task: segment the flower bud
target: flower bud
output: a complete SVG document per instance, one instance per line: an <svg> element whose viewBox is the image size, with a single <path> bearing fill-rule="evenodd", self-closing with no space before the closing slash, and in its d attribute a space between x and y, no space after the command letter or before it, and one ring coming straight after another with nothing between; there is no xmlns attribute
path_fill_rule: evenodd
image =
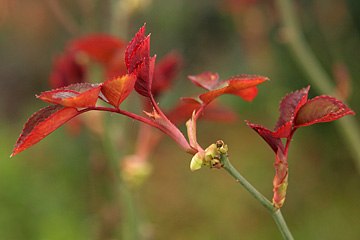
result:
<svg viewBox="0 0 360 240"><path fill-rule="evenodd" d="M203 164L204 164L205 154L204 152L197 152L193 157L190 163L190 170L193 171L200 169Z"/></svg>
<svg viewBox="0 0 360 240"><path fill-rule="evenodd" d="M208 162L212 161L217 154L218 154L217 150L217 146L216 144L212 144L206 149L205 150L205 161Z"/></svg>

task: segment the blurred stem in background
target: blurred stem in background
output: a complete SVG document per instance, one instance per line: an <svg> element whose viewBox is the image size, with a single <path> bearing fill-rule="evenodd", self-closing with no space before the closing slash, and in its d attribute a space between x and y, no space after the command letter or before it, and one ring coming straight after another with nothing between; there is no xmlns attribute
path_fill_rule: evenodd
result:
<svg viewBox="0 0 360 240"><path fill-rule="evenodd" d="M77 24L73 18L72 18L65 12L64 11L57 0L46 0L47 3L50 9L53 13L55 18L71 35L76 36L80 34L81 32L81 27Z"/></svg>
<svg viewBox="0 0 360 240"><path fill-rule="evenodd" d="M328 95L331 94L341 99L341 96L337 96L332 79L322 66L304 37L298 20L296 16L296 12L294 6L293 1L289 0L276 0L275 2L280 14L285 31L284 31L287 44L294 58L299 65L308 77L308 78L311 83L320 94ZM337 121L337 125L343 138L351 153L358 171L360 174L360 129L358 123L356 122L356 118L342 118Z"/></svg>

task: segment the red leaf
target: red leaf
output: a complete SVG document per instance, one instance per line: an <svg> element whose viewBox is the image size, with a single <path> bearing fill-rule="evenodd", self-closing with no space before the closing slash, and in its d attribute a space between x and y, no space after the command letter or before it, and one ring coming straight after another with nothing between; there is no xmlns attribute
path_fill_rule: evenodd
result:
<svg viewBox="0 0 360 240"><path fill-rule="evenodd" d="M214 90L218 87L219 81L219 77L218 73L204 72L204 73L194 76L188 76L189 79L196 85L210 91Z"/></svg>
<svg viewBox="0 0 360 240"><path fill-rule="evenodd" d="M72 53L67 53L62 55L58 58L54 60L51 75L50 73L49 80L50 86L53 88L58 88L77 83L85 82L85 67L79 64L74 55L74 53L70 52Z"/></svg>
<svg viewBox="0 0 360 240"><path fill-rule="evenodd" d="M265 140L276 154L279 148L283 153L284 151L284 146L280 138L277 138L273 136L273 132L260 125L250 123L250 122L245 120L245 121L249 127L250 127L255 131Z"/></svg>
<svg viewBox="0 0 360 240"><path fill-rule="evenodd" d="M145 38L145 24L130 42L125 53L125 60L128 71L128 73L136 72L137 78L135 85L135 90L140 94L146 97L151 97L151 87L153 78L155 63L155 56L150 59L150 34Z"/></svg>
<svg viewBox="0 0 360 240"><path fill-rule="evenodd" d="M175 52L171 52L161 59L161 61L157 63L154 71L154 75L151 87L152 94L155 96L159 95L162 92L170 87L175 77L178 73L180 69L182 59L180 55Z"/></svg>
<svg viewBox="0 0 360 240"><path fill-rule="evenodd" d="M104 96L109 104L113 105L114 107L118 108L121 103L122 102L126 99L133 89L136 80L136 76L134 74L131 74L127 75L123 75L125 76L115 78L111 80L107 80L101 87L101 91Z"/></svg>
<svg viewBox="0 0 360 240"><path fill-rule="evenodd" d="M277 138L286 138L290 136L293 125L293 123L294 122L290 121L286 123L277 129L276 132L273 133L273 136Z"/></svg>
<svg viewBox="0 0 360 240"><path fill-rule="evenodd" d="M135 75L136 73L137 79L135 85L135 90L140 94L146 97L150 97L151 93L151 87L154 71L155 64L155 60L156 56L155 56L150 59L150 60L148 64L146 62L142 62L135 70Z"/></svg>
<svg viewBox="0 0 360 240"><path fill-rule="evenodd" d="M125 55L125 62L128 69L130 69L130 64L132 55L134 51L138 46L142 42L145 40L145 23L144 26L141 28L140 28L138 32L135 36L129 43L126 50Z"/></svg>
<svg viewBox="0 0 360 240"><path fill-rule="evenodd" d="M15 145L11 157L22 151L30 147L38 142L72 118L79 114L76 108L65 108L60 105L52 105L38 111L32 116L28 120L23 129L21 134L18 139Z"/></svg>
<svg viewBox="0 0 360 240"><path fill-rule="evenodd" d="M111 61L112 57L120 51L124 51L125 46L125 42L121 39L110 35L102 34L92 34L94 35L89 35L78 38L70 42L70 47L69 45L70 50L75 51L81 51L87 54L93 60L103 64L107 64Z"/></svg>
<svg viewBox="0 0 360 240"><path fill-rule="evenodd" d="M145 39L137 44L131 54L128 60L127 66L128 68L128 72L131 73L135 71L136 67L142 63L143 61L147 65L149 64L150 54L150 35L148 35Z"/></svg>
<svg viewBox="0 0 360 240"><path fill-rule="evenodd" d="M336 99L330 96L318 96L308 101L303 105L299 109L296 113L294 123L296 127L305 126L320 122L327 122L335 120L342 117L346 115L355 114L351 109L347 107L347 105Z"/></svg>
<svg viewBox="0 0 360 240"><path fill-rule="evenodd" d="M245 89L236 91L229 93L233 95L236 95L247 101L251 102L257 95L258 91L257 87L252 87Z"/></svg>
<svg viewBox="0 0 360 240"><path fill-rule="evenodd" d="M218 85L219 89L208 92L200 95L199 98L205 103L209 103L218 97L224 94L231 94L236 95L241 97L245 100L251 100L257 95L257 90L251 89L250 91L249 88L252 88L261 83L269 79L261 76L256 76L250 75L251 76L241 75L224 81Z"/></svg>
<svg viewBox="0 0 360 240"><path fill-rule="evenodd" d="M195 97L181 97L183 98L179 98L184 102L189 104L200 105L198 106L202 105L202 101L199 99Z"/></svg>
<svg viewBox="0 0 360 240"><path fill-rule="evenodd" d="M87 83L80 83L78 84L74 84L61 88L41 93L41 96L36 96L46 102L57 104L67 107L76 107L80 108L87 107L91 107L95 106L97 100L100 92L101 85L95 85Z"/></svg>
<svg viewBox="0 0 360 240"><path fill-rule="evenodd" d="M280 115L274 130L276 131L285 124L291 121L294 115L295 109L298 107L302 106L307 100L308 92L310 88L310 86L308 86L308 87L291 93L286 95L281 101L279 107Z"/></svg>

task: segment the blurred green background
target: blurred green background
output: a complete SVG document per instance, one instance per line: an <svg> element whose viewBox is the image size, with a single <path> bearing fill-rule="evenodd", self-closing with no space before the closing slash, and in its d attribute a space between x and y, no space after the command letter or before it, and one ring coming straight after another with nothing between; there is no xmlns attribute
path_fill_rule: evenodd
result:
<svg viewBox="0 0 360 240"><path fill-rule="evenodd" d="M231 161L242 175L268 198L272 198L272 187L274 155L270 148L244 123L244 119L272 128L278 119L278 103L285 94L307 86L310 81L286 46L278 5L274 1L248 0L211 0L185 1L175 0L125 0L116 8L117 0L0 0L0 7L0 160L0 240L131 239L126 233L132 226L132 208L137 214L143 239L282 239L278 229L270 214L223 170L204 168L193 173L189 169L190 156L166 137L150 156L153 172L141 188L129 195L129 191L116 183L116 165L110 163L104 153L106 146L86 129L77 136L71 136L63 126L35 146L9 160L10 154L24 123L35 111L47 105L33 96L49 89L48 78L54 57L60 53L69 40L84 33L97 32L111 32L129 41L145 21L146 32L151 34L151 53L160 57L175 49L184 57L184 66L174 87L160 102L160 106L169 106L182 96L189 96L202 92L199 88L193 87L186 76L208 71L218 72L222 80L238 74L257 74L269 77L271 81L259 86L259 95L251 104L233 96L223 96L220 100L239 114L239 121L235 124L200 122L198 128L199 143L204 147L221 138L229 145ZM287 198L282 212L295 239L360 239L360 180L355 161L334 122L312 126L298 130L291 145L289 155L289 184ZM294 2L303 33L322 66L332 76L336 76L337 63L344 64L347 69L342 85L349 84L349 96L346 101L355 112L360 112L359 78L360 74L360 2L356 0L310 0ZM108 127L122 135L118 150L120 155L131 154L134 150L138 124L121 116L110 117L104 113ZM311 88L309 98L319 95L316 89ZM128 198L133 198L135 205L127 205ZM358 116L346 116L355 119L359 125ZM138 101L135 94L129 101Z"/></svg>

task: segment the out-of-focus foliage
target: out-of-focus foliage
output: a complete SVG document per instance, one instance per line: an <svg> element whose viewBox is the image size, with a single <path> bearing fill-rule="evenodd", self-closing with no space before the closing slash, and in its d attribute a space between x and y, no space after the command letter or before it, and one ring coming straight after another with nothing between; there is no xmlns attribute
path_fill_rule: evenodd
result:
<svg viewBox="0 0 360 240"><path fill-rule="evenodd" d="M116 15L106 4L113 1L88 0L61 1L60 8L77 24L72 28L62 22L52 1L1 0L0 8L0 161L0 239L22 240L53 239L103 239L115 235L122 220L126 221L121 205L114 193L114 167L106 160L102 143L95 139L93 131L83 131L75 138L69 137L63 128L52 134L43 142L11 159L8 158L22 125L31 114L45 105L33 96L49 88L48 79L54 57L59 55L68 41L82 33L108 32L111 12ZM179 97L196 95L202 92L185 77L206 71L217 72L225 79L240 73L268 76L272 80L259 86L259 93L252 103L239 100L234 96L223 96L222 101L237 110L242 119L237 124L198 123L198 142L206 146L221 138L228 144L231 161L250 182L268 197L272 196L273 156L271 150L242 120L261 123L266 127L272 126L277 122L279 101L286 93L308 86L309 82L284 45L285 40L276 9L272 1L213 0L187 1L146 0L146 8L136 7L127 8L127 18L111 28L114 33L128 40L146 21L148 31L152 33L151 54L157 53L159 59L172 50L177 50L184 58L184 67L174 88L157 100L165 108L172 105ZM185 154L172 141L163 141L151 156L152 174L136 196L146 223L143 227L144 234L155 239L279 239L280 235L273 220L265 209L223 171L203 169L194 173L188 170L190 155ZM286 202L282 210L295 239L356 239L360 237L359 218L360 179L354 164L333 123L325 123L308 127L297 133L290 149L288 160L291 171ZM360 5L358 0L315 0L311 1L295 1L302 28L307 40L327 71L332 74L339 62L346 65L350 89L359 89L360 65ZM116 145L124 155L132 153L138 124L119 116L111 116L104 121L112 127ZM345 100L355 112L360 112L360 95L354 93ZM130 110L139 103L136 97L125 100ZM97 82L104 81L99 74L95 64L92 78ZM116 138L116 132L126 131L126 138ZM92 127L99 125L93 117L90 123ZM122 5L118 11L125 11L126 6ZM319 94L311 91L309 98Z"/></svg>

